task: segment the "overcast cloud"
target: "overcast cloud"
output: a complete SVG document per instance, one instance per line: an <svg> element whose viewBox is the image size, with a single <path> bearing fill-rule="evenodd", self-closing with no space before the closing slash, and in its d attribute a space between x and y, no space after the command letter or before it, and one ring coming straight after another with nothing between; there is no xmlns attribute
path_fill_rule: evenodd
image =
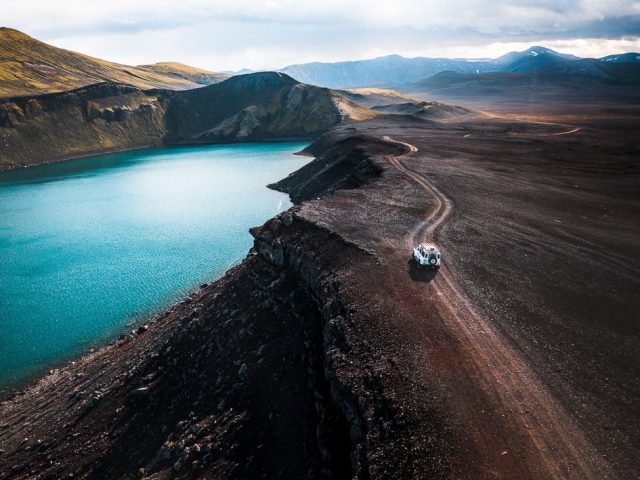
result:
<svg viewBox="0 0 640 480"><path fill-rule="evenodd" d="M622 0L503 0L499 1L461 0L436 1L428 0L297 0L182 0L176 1L126 0L0 0L0 20L3 26L15 28L44 41L63 47L121 63L138 64L174 60L213 70L272 69L295 63L369 58L394 53L411 56L492 57L533 44L541 44L565 52L585 56L597 56L626 51L640 51L640 1Z"/></svg>

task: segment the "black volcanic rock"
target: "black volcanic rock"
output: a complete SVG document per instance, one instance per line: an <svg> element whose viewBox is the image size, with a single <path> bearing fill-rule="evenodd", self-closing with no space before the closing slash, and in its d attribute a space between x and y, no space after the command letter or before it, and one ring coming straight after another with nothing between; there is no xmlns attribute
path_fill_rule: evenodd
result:
<svg viewBox="0 0 640 480"><path fill-rule="evenodd" d="M372 148L389 153L396 153L398 148L373 138L362 136L353 136L340 141L323 153L320 157L291 174L286 178L270 186L275 189L289 194L292 200L297 203L332 193L335 189L355 188L366 183L380 175L382 171L379 167L370 161ZM313 152L321 151L326 139L322 138L312 146Z"/></svg>
<svg viewBox="0 0 640 480"><path fill-rule="evenodd" d="M264 72L233 77L225 82L172 96L172 101L167 112L167 122L169 133L167 140L172 143L210 143L218 141L234 141L273 138L300 137L309 138L325 131L338 123L343 118L335 102L335 94L327 89L301 84L283 73Z"/></svg>
<svg viewBox="0 0 640 480"><path fill-rule="evenodd" d="M609 116L601 120L602 129L587 121L574 128L547 122L471 119L462 123L436 123L395 115L333 129L307 150L318 158L278 186L301 199L313 199L252 230L255 242L246 260L222 278L152 319L143 335L128 335L51 374L0 407L0 478L132 478L317 479L635 478L638 467L638 338L636 297L638 245L637 117L620 129ZM456 210L438 234L438 241L447 247L453 285L464 287L466 294L443 290L410 267L407 234L424 225L434 200L394 163L446 192ZM387 135L415 145L419 150L395 162L391 158L409 149L383 139ZM494 361L503 347L512 350L515 362ZM456 297L481 313L461 316ZM583 259L616 252L594 266ZM529 396L547 392L549 401L532 403ZM511 379L538 379L531 389ZM550 427L537 420L552 411Z"/></svg>

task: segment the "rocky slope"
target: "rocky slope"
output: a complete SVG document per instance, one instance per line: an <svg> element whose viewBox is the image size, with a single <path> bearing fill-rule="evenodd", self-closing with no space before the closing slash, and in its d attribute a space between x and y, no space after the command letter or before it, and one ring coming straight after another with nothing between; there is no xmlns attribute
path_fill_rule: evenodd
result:
<svg viewBox="0 0 640 480"><path fill-rule="evenodd" d="M346 118L356 119L360 117L371 118L375 114L343 98L337 93L327 89L301 84L285 74L270 72L236 76L222 83L201 89L173 94L167 113L168 141L172 143L212 143L232 140L236 141L294 137L311 138L327 130Z"/></svg>
<svg viewBox="0 0 640 480"><path fill-rule="evenodd" d="M376 177L383 171L380 167L370 161L367 146L377 145L382 149L389 147L382 142L362 135L357 135L335 142L333 136L329 134L328 138L322 138L307 149L305 152L319 157L270 187L288 194L294 202L298 203L307 199L320 197L332 193L337 189L343 189L356 188L365 184L371 179Z"/></svg>
<svg viewBox="0 0 640 480"><path fill-rule="evenodd" d="M386 367L379 370L378 342L404 345L359 310L364 305L356 294L358 287L350 280L349 265L375 266L377 258L292 210L251 231L256 242L245 262L212 285L207 285L170 310L104 348L50 375L0 408L0 478L220 478L361 478L415 475L419 471L432 474L447 472L446 452L431 439L438 422L433 416L431 401L413 402L403 389L414 388L410 382L389 388L384 378L411 377L416 368L405 369L394 354L385 361ZM336 160L355 146L362 156L357 163L346 160L354 174L365 180L379 175L380 168L372 165L371 154L397 153L395 146L363 137L341 143L326 153ZM372 344L361 335L363 328L380 337ZM429 426L415 419L429 415ZM30 417L26 431L22 419Z"/></svg>
<svg viewBox="0 0 640 480"><path fill-rule="evenodd" d="M143 91L129 86L105 83L68 92L0 101L0 169L52 162L62 159L115 150L160 145L166 133L164 117L167 99L162 92Z"/></svg>
<svg viewBox="0 0 640 480"><path fill-rule="evenodd" d="M284 138L314 138L342 121L372 118L375 113L350 101L327 89L301 84L281 73L258 73L233 77L221 83L189 91L143 90L122 84L104 83L68 92L0 100L0 169L52 162L94 153L171 144L217 143Z"/></svg>
<svg viewBox="0 0 640 480"><path fill-rule="evenodd" d="M54 47L13 29L2 27L0 31L0 98L66 91L101 82L111 82L122 83L142 89L160 88L177 90L194 88L218 82L225 79L228 75L216 72L211 72L176 63L165 63L136 67L118 64L70 51Z"/></svg>

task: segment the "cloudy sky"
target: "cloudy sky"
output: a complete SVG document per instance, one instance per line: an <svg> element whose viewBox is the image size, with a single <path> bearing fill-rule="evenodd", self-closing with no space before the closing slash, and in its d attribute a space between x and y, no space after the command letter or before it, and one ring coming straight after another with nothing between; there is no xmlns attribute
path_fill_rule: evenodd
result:
<svg viewBox="0 0 640 480"><path fill-rule="evenodd" d="M82 0L0 0L0 22L49 43L109 60L129 64L139 64L173 60L212 70L271 69L295 63L369 58L394 53L406 56L494 57L512 50L540 44L563 52L595 57L625 51L640 51L640 0L416 0Z"/></svg>

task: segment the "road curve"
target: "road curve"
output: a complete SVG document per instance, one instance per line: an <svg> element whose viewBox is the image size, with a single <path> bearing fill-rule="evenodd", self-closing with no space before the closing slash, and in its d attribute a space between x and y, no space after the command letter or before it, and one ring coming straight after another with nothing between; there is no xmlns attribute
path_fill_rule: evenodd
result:
<svg viewBox="0 0 640 480"><path fill-rule="evenodd" d="M516 430L505 434L507 443L513 443L513 452L502 453L517 455L520 450L519 461L527 464L519 466L531 478L537 478L541 471L546 479L594 479L613 478L611 468L593 447L575 421L550 393L519 353L507 341L490 318L479 312L458 286L450 269L446 265L446 248L443 266L431 284L436 293L437 307L447 325L469 353L459 361L467 363L462 368L465 374L472 375L498 411L514 413L509 415L509 427ZM402 159L419 151L414 145L384 136L385 141L405 146L408 152L388 159L390 164L413 181L433 198L433 209L412 230L406 237L407 252L418 242L433 241L437 230L453 212L453 202L440 190L421 174L403 164ZM489 418L480 416L470 407L468 413L474 429L480 436L491 431L494 426ZM485 444L491 445L490 434L485 434ZM473 399L464 399L468 403L473 403ZM523 440L529 445L522 445Z"/></svg>

